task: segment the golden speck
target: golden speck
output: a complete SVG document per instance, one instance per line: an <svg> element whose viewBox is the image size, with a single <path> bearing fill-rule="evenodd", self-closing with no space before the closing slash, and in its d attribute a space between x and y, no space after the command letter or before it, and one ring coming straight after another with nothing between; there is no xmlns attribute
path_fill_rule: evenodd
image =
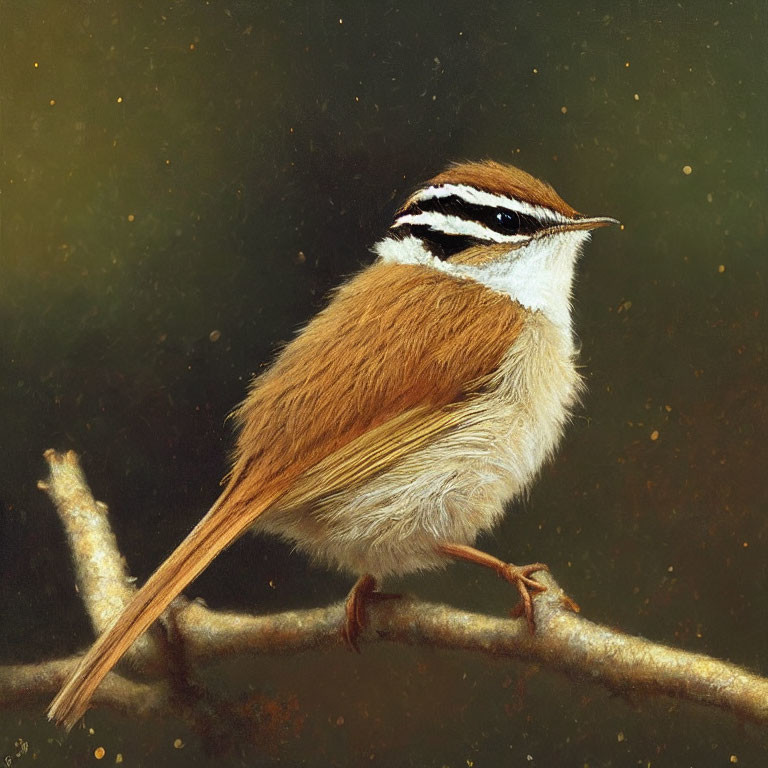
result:
<svg viewBox="0 0 768 768"><path fill-rule="evenodd" d="M630 67L630 63L631 62L627 61L625 63L625 68L629 68Z"/></svg>
<svg viewBox="0 0 768 768"><path fill-rule="evenodd" d="M39 68L39 64L36 60L33 64L34 68Z"/></svg>
<svg viewBox="0 0 768 768"><path fill-rule="evenodd" d="M739 762L738 759L737 755L733 754L731 755L730 756L730 763L735 764Z"/></svg>
<svg viewBox="0 0 768 768"><path fill-rule="evenodd" d="M105 756L106 752L104 748L103 747L99 747L94 750L94 756L97 760L101 760Z"/></svg>
<svg viewBox="0 0 768 768"><path fill-rule="evenodd" d="M689 175L691 174L693 169L690 165L687 165L683 166L682 171L685 175Z"/></svg>
<svg viewBox="0 0 768 768"><path fill-rule="evenodd" d="M562 106L560 111L561 111L562 114L566 114L567 112L567 108L566 106Z"/></svg>
<svg viewBox="0 0 768 768"><path fill-rule="evenodd" d="M625 740L625 736L623 732L624 731L619 731L617 735L617 740L618 742L622 742Z"/></svg>
<svg viewBox="0 0 768 768"><path fill-rule="evenodd" d="M214 343L218 341L221 337L221 333L219 330L215 329L216 330L212 330L209 334L209 340Z"/></svg>
<svg viewBox="0 0 768 768"><path fill-rule="evenodd" d="M184 747L184 744L181 738L176 738L173 743L174 748L176 749L180 749Z"/></svg>
<svg viewBox="0 0 768 768"><path fill-rule="evenodd" d="M51 99L50 98L49 103L50 106L54 106L56 102L55 99Z"/></svg>
<svg viewBox="0 0 768 768"><path fill-rule="evenodd" d="M276 588L276 584L273 578L268 581L268 586L269 584L270 588L274 589Z"/></svg>
<svg viewBox="0 0 768 768"><path fill-rule="evenodd" d="M118 96L116 100L119 105L120 102L121 104L123 100L121 96Z"/></svg>
<svg viewBox="0 0 768 768"><path fill-rule="evenodd" d="M653 430L650 435L650 437L651 441L655 441L658 440L659 436L659 431L657 430Z"/></svg>
<svg viewBox="0 0 768 768"><path fill-rule="evenodd" d="M300 250L297 254L296 259L298 263L303 264L306 262L306 256L304 252Z"/></svg>
<svg viewBox="0 0 768 768"><path fill-rule="evenodd" d="M670 573L672 573L674 570L673 566L669 566L667 570Z"/></svg>
<svg viewBox="0 0 768 768"><path fill-rule="evenodd" d="M744 541L742 545L744 549L749 547L749 543L746 541Z"/></svg>
<svg viewBox="0 0 768 768"><path fill-rule="evenodd" d="M168 167L171 163L171 161L170 159L166 159L165 162L165 163Z"/></svg>
<svg viewBox="0 0 768 768"><path fill-rule="evenodd" d="M127 217L128 222L134 222L135 220L135 215L131 213Z"/></svg>
<svg viewBox="0 0 768 768"><path fill-rule="evenodd" d="M725 269L725 265L721 264L718 267L718 273L724 273L726 268Z"/></svg>
<svg viewBox="0 0 768 768"><path fill-rule="evenodd" d="M672 410L672 406L670 405L664 405L665 409L667 412L671 412Z"/></svg>
<svg viewBox="0 0 768 768"><path fill-rule="evenodd" d="M340 25L344 24L343 23L343 19L342 18L338 18L340 19L338 20Z"/></svg>
<svg viewBox="0 0 768 768"><path fill-rule="evenodd" d="M189 46L189 50L192 51L196 50L196 47L194 43L190 43Z"/></svg>
<svg viewBox="0 0 768 768"><path fill-rule="evenodd" d="M635 101L639 101L640 98L638 93L635 93L633 96L633 97Z"/></svg>
<svg viewBox="0 0 768 768"><path fill-rule="evenodd" d="M538 69L534 67L532 71L533 71L533 74L538 74Z"/></svg>
<svg viewBox="0 0 768 768"><path fill-rule="evenodd" d="M115 762L116 764L120 764L123 762L123 758L122 753L117 753L116 755Z"/></svg>
<svg viewBox="0 0 768 768"><path fill-rule="evenodd" d="M89 729L89 735L95 735L95 731L91 726Z"/></svg>

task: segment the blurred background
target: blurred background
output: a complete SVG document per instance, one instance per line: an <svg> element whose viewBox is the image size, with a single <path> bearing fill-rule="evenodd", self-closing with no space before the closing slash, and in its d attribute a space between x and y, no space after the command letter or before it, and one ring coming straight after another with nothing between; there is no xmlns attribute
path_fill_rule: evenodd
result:
<svg viewBox="0 0 768 768"><path fill-rule="evenodd" d="M0 7L0 329L0 503L0 664L30 662L74 653L92 641L58 519L36 483L46 473L41 454L48 447L77 450L96 496L109 504L113 526L132 573L143 581L215 499L234 436L225 416L242 398L248 381L323 303L330 288L364 265L404 195L451 160L489 158L513 163L549 181L580 212L617 216L625 228L597 232L580 266L575 313L588 392L556 460L482 547L514 562L545 561L588 618L680 648L708 653L768 674L768 482L768 395L766 275L768 8L761 0L722 2L341 2L55 2L6 0ZM670 700L618 699L599 687L522 663L393 645L226 664L216 674L263 713L259 729L238 735L218 764L336 766L687 766L764 765L768 735L733 716ZM12 764L91 765L101 745L105 764L182 766L206 763L205 744L180 721L142 722L95 710L67 739L35 711L0 712L0 757L15 754L14 741L26 739L30 751ZM187 592L216 608L262 612L324 604L344 597L353 579L315 568L278 541L248 537L223 554ZM503 616L513 596L495 577L475 567L455 565L387 587Z"/></svg>

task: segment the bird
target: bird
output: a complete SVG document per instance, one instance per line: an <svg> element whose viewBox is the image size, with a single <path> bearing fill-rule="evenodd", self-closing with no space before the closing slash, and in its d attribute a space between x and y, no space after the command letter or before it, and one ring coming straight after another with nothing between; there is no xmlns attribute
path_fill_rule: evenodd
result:
<svg viewBox="0 0 768 768"><path fill-rule="evenodd" d="M578 213L548 184L514 166L489 160L453 163L411 193L397 211L385 236L373 246L374 261L334 290L328 303L277 355L270 367L252 381L246 398L233 413L238 432L231 469L212 508L146 582L81 659L49 707L49 718L69 729L84 714L98 685L131 645L223 549L249 530L277 535L316 561L359 577L347 599L344 638L354 649L365 620L366 602L377 599L379 580L464 560L486 566L517 588L529 627L535 629L532 596L546 588L532 576L546 564L514 565L472 547L477 537L500 522L509 501L524 494L555 450L582 391L571 312L575 266L592 230L619 223L608 216L590 217Z"/></svg>

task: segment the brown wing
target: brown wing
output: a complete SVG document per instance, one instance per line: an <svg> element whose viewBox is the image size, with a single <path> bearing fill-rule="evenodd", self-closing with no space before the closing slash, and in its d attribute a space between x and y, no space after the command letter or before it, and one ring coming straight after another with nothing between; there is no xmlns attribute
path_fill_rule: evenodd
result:
<svg viewBox="0 0 768 768"><path fill-rule="evenodd" d="M419 266L377 263L341 287L331 302L281 354L272 368L256 380L248 397L235 415L241 427L230 483L238 488L234 494L243 501L258 497L261 487L278 477L297 477L323 461L324 472L337 463L338 483L351 479L352 463L349 457L358 451L358 438L375 429L368 462L382 461L387 451L405 451L404 433L410 440L428 436L450 412L437 416L434 412L465 397L468 385L495 370L523 326L524 310L506 297L470 280L461 280ZM328 458L348 445L352 452L341 462ZM392 420L392 424L382 432L378 429ZM398 438L386 439L388 429Z"/></svg>

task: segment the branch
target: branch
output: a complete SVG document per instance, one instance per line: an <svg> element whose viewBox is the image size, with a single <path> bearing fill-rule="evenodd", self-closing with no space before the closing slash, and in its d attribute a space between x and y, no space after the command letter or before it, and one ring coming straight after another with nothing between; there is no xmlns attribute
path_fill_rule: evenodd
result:
<svg viewBox="0 0 768 768"><path fill-rule="evenodd" d="M470 651L537 662L570 675L587 678L620 693L667 695L731 711L740 717L768 725L768 681L732 664L654 643L590 622L568 609L561 589L549 573L538 573L537 578L549 588L535 598L536 633L531 636L524 619L504 619L475 614L405 596L402 600L372 602L367 606L368 624L360 638L361 643L382 641ZM189 666L202 665L228 655L291 653L341 644L345 615L343 602L323 608L258 616L211 611L198 602L176 605L171 620ZM46 451L51 477L39 486L50 495L65 526L74 557L79 590L98 633L129 599L133 591L106 517L106 506L94 501L75 454ZM164 676L166 645L151 636L132 647L132 662L148 680L137 683L113 671L98 691L93 703L138 716L178 711L179 704ZM45 703L57 690L76 658L0 669L0 706Z"/></svg>

